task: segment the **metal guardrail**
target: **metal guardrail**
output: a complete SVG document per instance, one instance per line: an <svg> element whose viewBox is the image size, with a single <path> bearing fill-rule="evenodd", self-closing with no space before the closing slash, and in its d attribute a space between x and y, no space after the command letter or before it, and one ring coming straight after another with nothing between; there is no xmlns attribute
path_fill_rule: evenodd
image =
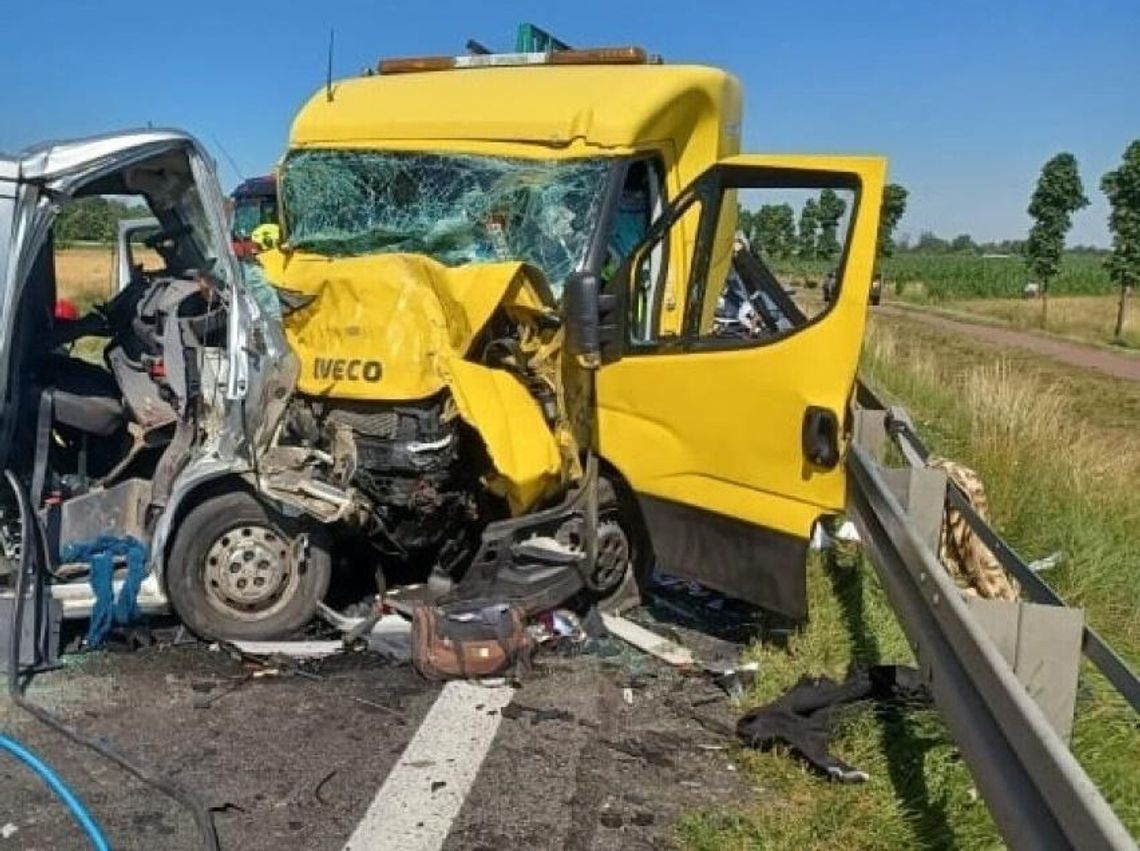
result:
<svg viewBox="0 0 1140 851"><path fill-rule="evenodd" d="M1007 845L1019 849L1135 849L1136 843L963 601L961 593L888 485L882 468L865 447L854 444L848 454L849 505L867 551L922 669L927 673L937 707L950 730ZM1021 579L1033 598L1059 605L1060 600L972 510L964 495L951 483L946 498L965 518L1006 567ZM1137 693L1136 677L1092 630L1087 631L1084 650L1127 699ZM911 467L925 466L926 450L908 425L894 421L887 430ZM870 389L860 384L858 398L864 410L887 410Z"/></svg>
<svg viewBox="0 0 1140 851"><path fill-rule="evenodd" d="M989 525L975 510L968 497L952 480L948 485L947 504L961 515L971 529L994 555L1005 570L1014 576L1033 602L1056 606L1066 606L1064 599L1042 579ZM1096 631L1085 626L1082 649L1087 659L1099 670L1136 712L1140 714L1140 679ZM907 420L894 419L888 422L888 430L897 436L896 443L911 466L924 466L931 455L924 443Z"/></svg>

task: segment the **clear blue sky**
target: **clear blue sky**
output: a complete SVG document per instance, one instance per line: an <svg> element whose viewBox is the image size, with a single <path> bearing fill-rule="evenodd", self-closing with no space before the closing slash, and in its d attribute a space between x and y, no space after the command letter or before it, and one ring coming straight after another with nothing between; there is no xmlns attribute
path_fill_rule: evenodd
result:
<svg viewBox="0 0 1140 851"><path fill-rule="evenodd" d="M1043 160L1063 149L1076 154L1093 205L1077 216L1070 242L1107 244L1106 205L1097 187L1101 174L1116 164L1129 140L1140 137L1140 3L1135 0L944 2L933 0L792 3L658 0L577 0L571 3L325 0L305 3L28 0L4 4L0 58L0 150L13 150L35 141L150 123L187 127L215 150L227 188L238 180L218 141L248 176L267 171L282 151L292 113L323 81L328 29L336 28L335 76L352 75L386 55L460 53L469 36L499 50L512 48L516 22L531 20L576 45L639 43L671 60L717 64L737 74L745 86L745 148L753 151L876 152L890 157L892 177L911 190L911 205L899 231L915 235L928 228L948 237L966 231L981 239L1024 236L1028 196Z"/></svg>

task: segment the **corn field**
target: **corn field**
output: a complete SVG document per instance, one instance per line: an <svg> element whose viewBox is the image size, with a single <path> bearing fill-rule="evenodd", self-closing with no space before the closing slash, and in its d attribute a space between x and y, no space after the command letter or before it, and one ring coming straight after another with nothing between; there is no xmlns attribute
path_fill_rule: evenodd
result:
<svg viewBox="0 0 1140 851"><path fill-rule="evenodd" d="M969 298L1006 298L1019 297L1030 278L1022 258L1017 256L985 256L974 254L946 254L907 252L884 259L881 265L886 287L896 294L933 301L945 301ZM1116 292L1103 265L1103 257L1095 254L1068 254L1064 257L1060 274L1050 285L1050 295L1104 295ZM833 263L790 259L776 262L776 267L788 283L818 284Z"/></svg>

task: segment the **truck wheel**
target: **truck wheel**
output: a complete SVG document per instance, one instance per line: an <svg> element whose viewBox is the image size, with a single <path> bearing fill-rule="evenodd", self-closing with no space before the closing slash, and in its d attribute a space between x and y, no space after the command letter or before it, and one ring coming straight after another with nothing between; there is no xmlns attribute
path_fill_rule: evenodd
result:
<svg viewBox="0 0 1140 851"><path fill-rule="evenodd" d="M652 549L636 508L636 503L619 497L610 480L602 479L599 483L599 513L597 535L597 559L588 592L603 611L620 611L636 605L649 582L654 565ZM563 527L557 537L567 543L579 544L579 530L576 525Z"/></svg>
<svg viewBox="0 0 1140 851"><path fill-rule="evenodd" d="M332 563L324 529L305 530L301 524L269 509L244 490L211 497L191 510L181 523L172 546L165 575L167 591L175 611L191 630L203 638L262 640L283 637L305 625L314 615L329 586Z"/></svg>

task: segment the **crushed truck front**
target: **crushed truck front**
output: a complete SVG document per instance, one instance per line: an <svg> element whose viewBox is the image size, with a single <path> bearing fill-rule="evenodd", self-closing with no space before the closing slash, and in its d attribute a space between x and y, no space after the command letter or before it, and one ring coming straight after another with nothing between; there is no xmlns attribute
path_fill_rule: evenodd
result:
<svg viewBox="0 0 1140 851"><path fill-rule="evenodd" d="M463 388L471 364L507 372L527 392L513 400L498 398L502 428L459 413L491 456L489 468L463 452L449 459L488 481L512 479L502 465L510 440L544 444L562 459L562 472L521 500L519 481L506 507L519 521L551 504L559 491L603 490L604 546L571 517L551 531L566 560L592 560L602 549L616 553L623 582L645 574L654 562L789 614L803 615L803 560L811 519L842 508L844 422L869 286L864 249L873 242L883 163L839 158L740 158L741 91L732 75L715 68L589 59L588 64L567 65L524 54L525 65L430 60L381 63L381 73L333 83L315 94L296 116L279 172L281 244L260 258L270 280L290 298L313 299L285 321L312 386L332 356L304 336L301 324L331 320L334 287L356 307L336 319L342 340L373 324L401 337L400 357L389 346L371 383L348 377L307 394L331 410L339 397L372 404L377 411L444 400L418 421L446 421L459 398L480 399L488 418L487 388ZM739 191L838 188L852 198L841 295L823 317L777 322L781 330L747 342L748 352L703 353L696 339L712 330L719 283L736 275L733 244ZM601 370L585 379L586 392L566 392L565 375L581 380L582 361L559 352L561 367L539 379L531 355L488 358L485 337L464 353L462 369L448 371L431 340L433 317L393 292L389 261L413 253L452 270L519 260L539 270L549 288L544 351L560 350L565 342L567 289L603 292L610 349ZM727 430L769 435L758 463L733 464L712 423L743 416L752 421ZM751 369L764 370L764 399L742 408L731 399ZM407 476L392 506L374 492L373 519L406 508ZM578 477L571 458L597 458L603 485ZM475 528L493 519L478 488L468 519ZM490 338L492 348L517 349L519 327ZM569 452L557 422L586 423ZM809 350L830 361L798 375L795 366ZM534 414L546 406L557 413L539 430ZM471 549L453 561L458 574L470 561ZM433 492L454 481L442 468ZM727 569L710 575L718 550ZM426 265L418 287L433 289ZM553 391L552 407L534 391ZM726 385L726 369L740 376Z"/></svg>

